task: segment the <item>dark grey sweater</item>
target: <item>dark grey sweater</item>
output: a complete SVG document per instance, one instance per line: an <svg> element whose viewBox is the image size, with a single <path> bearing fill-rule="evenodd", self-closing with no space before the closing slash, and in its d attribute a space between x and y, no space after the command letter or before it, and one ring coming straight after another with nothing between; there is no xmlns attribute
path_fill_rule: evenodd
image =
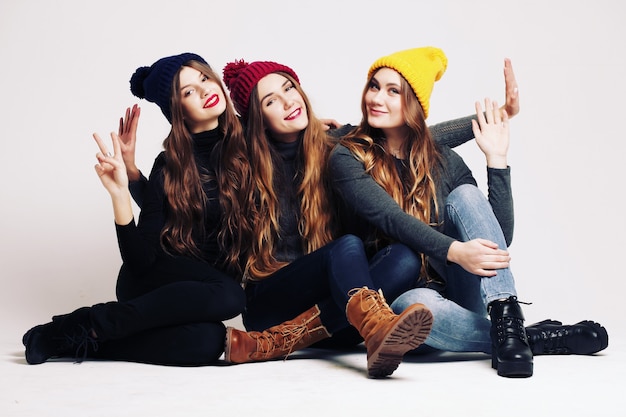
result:
<svg viewBox="0 0 626 417"><path fill-rule="evenodd" d="M402 209L370 175L366 173L363 164L355 158L346 147L338 145L331 154L329 167L332 184L348 213L346 217L355 216L361 220L360 226L376 228L392 239L403 243L416 251L443 261L447 260L447 252L454 239L444 234L439 230L406 213ZM513 229L513 205L510 181L510 168L502 169L488 169L488 195L489 201L502 228L508 245L512 241ZM439 145L443 158L441 173L437 186L437 196L439 207L443 207L448 194L455 188L462 184L477 184L471 172L460 156L448 147ZM361 236L368 234L362 230L353 231L347 230Z"/></svg>

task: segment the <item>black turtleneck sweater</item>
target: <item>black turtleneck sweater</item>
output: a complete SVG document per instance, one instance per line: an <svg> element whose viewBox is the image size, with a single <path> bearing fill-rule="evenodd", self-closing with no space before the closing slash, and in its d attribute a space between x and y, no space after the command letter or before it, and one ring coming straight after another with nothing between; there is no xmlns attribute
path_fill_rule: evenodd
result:
<svg viewBox="0 0 626 417"><path fill-rule="evenodd" d="M137 225L134 220L129 224L122 226L116 225L119 246L124 263L134 272L140 274L148 270L162 257L167 256L160 243L160 235L169 214L169 209L164 190L164 170L166 161L165 152L161 152L156 158L148 181L137 189L130 188L134 199L140 203L141 211ZM213 179L202 186L207 196L207 203L205 209L204 230L195 230L196 244L201 251L204 259L211 264L215 264L220 255L219 248L216 237L221 216L217 183ZM211 154L217 143L224 137L218 129L193 135L195 156L197 165L201 173L213 173Z"/></svg>
<svg viewBox="0 0 626 417"><path fill-rule="evenodd" d="M301 139L291 143L272 141L275 152L273 160L274 166L274 186L280 206L280 216L279 220L280 232L279 238L275 245L275 249L273 254L278 261L291 262L304 255L303 239L299 232L298 225L300 217L300 200L297 194L300 181L296 181L297 171L297 158Z"/></svg>

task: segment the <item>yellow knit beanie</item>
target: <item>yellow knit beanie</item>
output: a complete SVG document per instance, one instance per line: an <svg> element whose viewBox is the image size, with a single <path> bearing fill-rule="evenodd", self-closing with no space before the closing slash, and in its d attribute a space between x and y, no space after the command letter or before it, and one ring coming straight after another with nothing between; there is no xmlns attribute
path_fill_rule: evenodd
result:
<svg viewBox="0 0 626 417"><path fill-rule="evenodd" d="M427 118L429 113L429 101L435 81L439 80L447 68L447 57L441 49L433 47L420 47L396 52L378 59L373 63L368 72L368 80L371 78L375 71L382 67L387 67L398 71L407 81L411 86L419 101L423 109L425 118Z"/></svg>

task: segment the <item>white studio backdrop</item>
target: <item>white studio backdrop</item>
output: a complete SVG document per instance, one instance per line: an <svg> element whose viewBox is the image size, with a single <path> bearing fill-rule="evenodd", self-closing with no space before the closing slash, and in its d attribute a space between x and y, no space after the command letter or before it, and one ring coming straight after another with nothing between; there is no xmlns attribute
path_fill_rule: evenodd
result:
<svg viewBox="0 0 626 417"><path fill-rule="evenodd" d="M510 153L516 209L516 232L511 250L520 299L534 303L525 308L528 321L550 317L572 322L590 317L612 327L623 326L610 312L624 292L623 262L625 224L622 209L624 139L622 100L626 97L625 16L619 1L600 0L591 4L558 0L506 1L334 1L298 2L274 1L154 1L2 0L0 7L0 72L2 147L0 154L1 210L0 306L6 319L23 321L26 326L83 305L112 300L120 263L109 198L93 170L97 148L90 134L96 131L107 138L127 107L138 102L142 108L138 137L138 164L147 174L169 128L156 105L137 99L130 94L128 79L137 67L150 65L160 57L186 52L200 53L219 72L231 59L272 60L287 64L297 72L319 116L355 124L360 120L359 100L368 67L377 57L406 48L430 45L441 47L450 59L447 72L435 86L431 102L430 124L473 113L475 101L488 97L504 101L503 60L511 57L520 87L521 113L512 120L512 143ZM458 148L484 188L485 162L473 141Z"/></svg>

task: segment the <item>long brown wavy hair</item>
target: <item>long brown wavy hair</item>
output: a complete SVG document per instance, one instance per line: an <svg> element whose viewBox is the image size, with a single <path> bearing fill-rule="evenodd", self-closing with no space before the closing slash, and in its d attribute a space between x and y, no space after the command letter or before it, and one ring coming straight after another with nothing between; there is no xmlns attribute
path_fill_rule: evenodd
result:
<svg viewBox="0 0 626 417"><path fill-rule="evenodd" d="M287 264L274 258L274 248L281 235L279 223L280 215L280 206L275 188L274 166L276 157L263 116L256 85L251 94L250 102L247 118L247 133L253 193L242 192L245 199L253 194L257 206L247 214L242 212L241 218L250 215L249 219L242 219L235 224L239 227L238 237L245 237L242 242L234 242L229 259L244 258L244 267L250 279L264 279ZM310 101L296 80L287 74L278 72L290 80L301 95L306 106L309 124L301 133L302 141L297 157L297 171L296 178L300 203L299 232L303 242L303 253L309 253L323 246L334 238L334 208L330 194L330 185L327 179L326 170L328 157L334 143L324 130L322 122L315 117ZM247 248L240 244L247 241L252 244Z"/></svg>
<svg viewBox="0 0 626 417"><path fill-rule="evenodd" d="M365 170L398 204L404 211L428 224L435 225L439 220L439 210L437 202L436 181L441 161L441 155L432 138L426 123L423 110L409 83L401 75L401 97L403 105L403 115L406 127L406 138L404 145L403 154L408 156L406 160L407 168L401 178L396 167L395 158L386 151L384 132L369 125L365 97L373 82L374 73L363 90L361 103L362 119L360 125L352 132L344 137L340 143L348 148L356 158L364 164ZM422 254L422 274L426 274L426 260ZM390 241L387 237L378 236L384 241Z"/></svg>
<svg viewBox="0 0 626 417"><path fill-rule="evenodd" d="M205 206L208 199L202 185L214 178L214 173L199 171L194 154L192 137L184 121L180 93L180 68L172 80L171 99L172 126L169 134L163 143L166 161L164 169L164 188L169 210L165 225L161 233L161 243L167 251L202 259L202 255L196 244L198 238L204 237ZM233 177L232 172L245 172L245 168L239 167L246 158L247 151L245 139L240 121L218 75L206 64L195 61L190 61L184 65L196 69L219 84L227 103L226 110L218 118L218 123L224 138L217 146L213 165L216 169L220 198L220 204L225 215L239 208L238 199L231 198L240 189L239 178ZM229 238L219 239L222 249L230 242ZM222 230L220 236L226 236ZM227 224L230 220L222 222Z"/></svg>

